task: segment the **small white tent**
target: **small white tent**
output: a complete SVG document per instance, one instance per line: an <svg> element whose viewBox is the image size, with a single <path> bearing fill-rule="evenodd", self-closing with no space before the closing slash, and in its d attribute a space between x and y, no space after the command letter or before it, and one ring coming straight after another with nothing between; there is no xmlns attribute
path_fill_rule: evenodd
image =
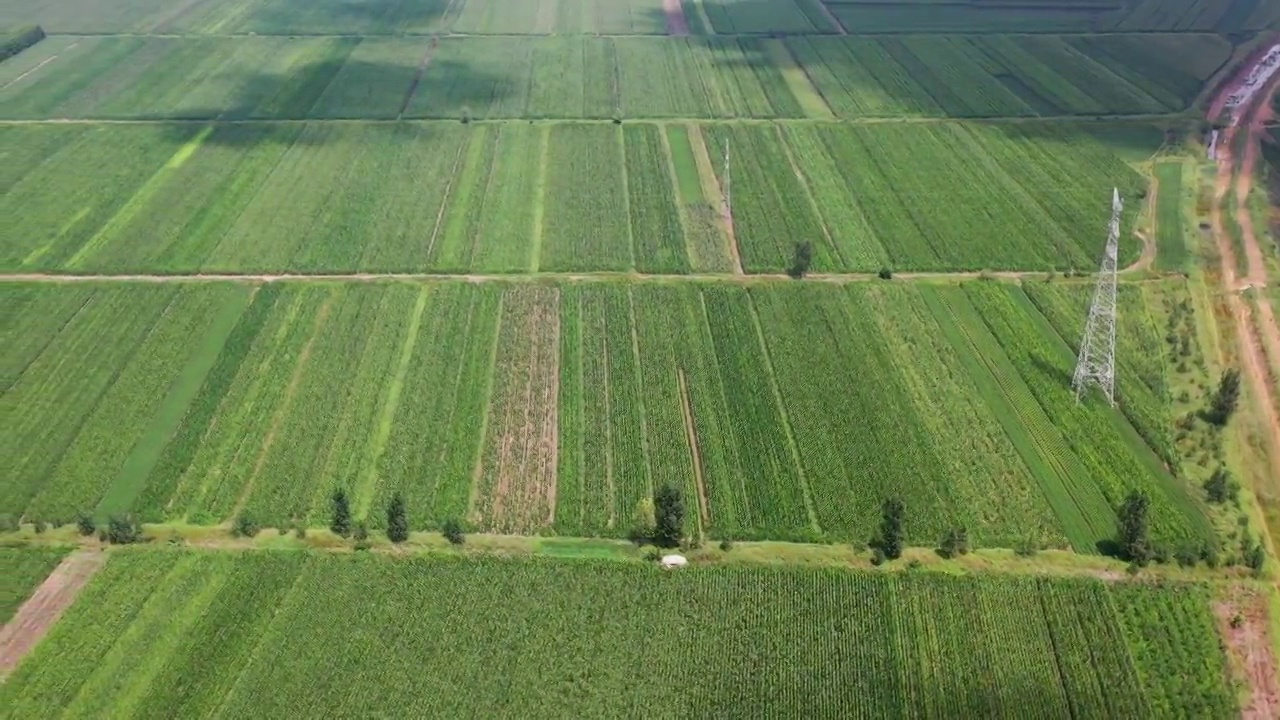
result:
<svg viewBox="0 0 1280 720"><path fill-rule="evenodd" d="M661 564L664 569L670 569L687 566L688 562L684 556L677 554L669 554L661 558Z"/></svg>

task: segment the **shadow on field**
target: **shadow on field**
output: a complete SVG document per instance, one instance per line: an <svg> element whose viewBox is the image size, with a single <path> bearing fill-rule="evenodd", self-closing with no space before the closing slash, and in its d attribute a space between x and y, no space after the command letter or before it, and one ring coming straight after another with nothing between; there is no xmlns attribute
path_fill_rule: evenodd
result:
<svg viewBox="0 0 1280 720"><path fill-rule="evenodd" d="M425 33L434 30L450 5L451 0L275 0L268 2L251 14L238 28L242 31L269 34L393 34L406 32Z"/></svg>
<svg viewBox="0 0 1280 720"><path fill-rule="evenodd" d="M147 120L214 120L228 122L203 141L207 144L250 146L266 142L291 143L323 143L330 133L299 132L305 120L395 120L404 110L406 118L458 118L463 107L486 107L501 100L512 90L515 79L477 70L467 63L450 60L433 61L431 67L432 80L430 88L402 65L347 59L316 62L294 68L288 73L257 72L236 77L225 106L185 108L175 112L146 115ZM299 125L256 124L255 120L297 120ZM174 133L185 141L192 133L175 124ZM439 106L433 107L434 96L441 96ZM447 92L447 103L440 94Z"/></svg>

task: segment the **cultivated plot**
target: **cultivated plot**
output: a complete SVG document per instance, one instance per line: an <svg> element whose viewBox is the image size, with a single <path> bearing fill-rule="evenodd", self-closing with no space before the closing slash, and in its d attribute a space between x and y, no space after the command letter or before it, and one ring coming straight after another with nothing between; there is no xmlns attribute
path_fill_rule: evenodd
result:
<svg viewBox="0 0 1280 720"><path fill-rule="evenodd" d="M965 525L979 544L1009 546L1028 540L1090 552L1114 533L1114 507L1134 488L1152 495L1152 533L1170 548L1204 541L1209 532L1199 498L1163 467L1174 466L1161 364L1135 365L1120 386L1123 412L1075 401L1068 382L1085 291L995 284L915 285L586 283L557 285L444 283L107 286L6 285L27 320L5 328L10 455L19 459L0 512L67 523L80 511L136 511L146 518L218 523L246 512L266 526L323 525L331 492L344 487L375 526L393 492L406 495L413 527L433 527L452 517L504 532L623 536L633 530L656 486L675 484L692 500L688 531L717 537L847 541L868 535L884 498L900 494L911 510L912 541L930 545L950 527ZM1142 296L1128 296L1121 344L1127 358L1159 357L1158 333L1143 322ZM85 356L82 348L108 337L110 348ZM92 357L92 373L65 370Z"/></svg>
<svg viewBox="0 0 1280 720"><path fill-rule="evenodd" d="M394 118L621 118L974 117L1092 116L1179 112L1187 107L1202 86L1231 56L1233 44L1218 35L1118 35L1086 36L972 35L847 37L795 35L784 40L747 36L658 38L638 36L468 37L262 37L54 36L7 61L0 70L0 118L176 118L217 119Z"/></svg>
<svg viewBox="0 0 1280 720"><path fill-rule="evenodd" d="M69 3L49 3L38 0L13 0L0 9L0 28L39 24L49 33L163 33L291 35L342 34L380 34L431 33L447 27L453 20L462 1L440 0L248 0L232 3L221 0L186 0L176 3L169 0L79 0Z"/></svg>
<svg viewBox="0 0 1280 720"><path fill-rule="evenodd" d="M231 272L483 272L636 270L647 273L724 272L740 263L745 272L778 273L789 266L796 242L813 244L816 270L870 272L881 270L1064 270L1094 266L1106 236L1101 232L1113 186L1131 200L1142 192L1144 179L1088 133L1046 124L705 125L584 123L546 124L424 122L389 124L316 123L298 124L11 126L0 128L0 148L14 159L0 171L0 213L14 220L0 228L0 266L11 271L150 273ZM1122 266L1138 258L1138 243L1124 242ZM1125 238L1140 205L1133 200L1125 219ZM725 214L725 191L732 191L732 219ZM731 153L730 176L725 176L725 149Z"/></svg>
<svg viewBox="0 0 1280 720"><path fill-rule="evenodd" d="M106 706L127 715L282 717L294 714L495 714L534 718L573 715L624 716L639 712L688 717L722 713L849 717L894 714L953 716L1017 716L1031 706L1047 716L1087 715L1227 717L1239 711L1223 678L1227 662L1216 634L1209 587L1000 577L968 578L732 567L667 574L645 564L596 561L392 558L378 555L287 552L216 553L137 551L116 553L67 614L0 690L6 706L23 715L93 716ZM587 622L591 633L567 631Z"/></svg>

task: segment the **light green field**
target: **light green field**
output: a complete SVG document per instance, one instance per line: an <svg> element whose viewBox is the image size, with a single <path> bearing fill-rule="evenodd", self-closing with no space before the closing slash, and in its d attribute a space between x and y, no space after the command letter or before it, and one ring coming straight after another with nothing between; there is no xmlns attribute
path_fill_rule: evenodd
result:
<svg viewBox="0 0 1280 720"><path fill-rule="evenodd" d="M686 126L645 124L331 123L315 121L304 124L19 125L0 127L0 151L13 158L1 178L0 212L15 220L0 229L0 266L12 272L209 273L494 272L634 270L656 274L727 270L727 245L716 209L704 197ZM815 245L815 270L869 272L880 270L1061 270L1093 266L1106 234L1097 231L1113 186L1133 197L1145 181L1091 135L1052 125L925 124L852 126L824 123L777 127L761 124L703 125L700 129L722 185L725 144L738 160L731 166L736 240L746 272L779 273L788 267L796 241ZM1136 259L1137 247L1126 243L1120 263ZM1131 202L1126 228L1139 210Z"/></svg>
<svg viewBox="0 0 1280 720"><path fill-rule="evenodd" d="M453 714L522 717L747 714L817 717L874 717L892 713L1024 718L1028 706L1044 717L1233 716L1236 701L1221 682L1226 660L1217 642L1208 589L1188 584L1165 588L1101 581L859 574L846 571L727 568L664 573L652 566L605 561L457 560L279 552L219 553L152 550L116 553L47 639L0 689L0 703L15 716L43 716L56 708L68 716L160 716L277 717L303 715Z"/></svg>
<svg viewBox="0 0 1280 720"><path fill-rule="evenodd" d="M346 488L376 526L393 492L407 496L413 527L433 527L451 517L494 532L622 536L634 528L642 502L661 484L674 484L704 505L687 519L689 532L715 537L844 541L868 538L884 497L902 495L911 511L910 538L931 545L950 527L965 526L981 545L1011 547L1025 540L1092 553L1115 532L1113 509L1130 489L1142 489L1153 498L1153 532L1166 547L1201 546L1210 532L1200 500L1162 467L1179 462L1167 433L1162 365L1122 374L1123 414L1093 403L1077 406L1067 383L1088 286L970 284L765 284L750 287L704 283L418 284L127 285L79 286L5 285L4 292L32 321L6 325L4 416L11 419L9 455L20 459L0 512L67 523L81 511L137 512L147 519L218 523L245 512L266 526L323 525L333 489ZM1130 359L1161 353L1156 328L1144 323L1143 295L1125 293L1127 306L1138 310L1124 325L1122 348Z"/></svg>

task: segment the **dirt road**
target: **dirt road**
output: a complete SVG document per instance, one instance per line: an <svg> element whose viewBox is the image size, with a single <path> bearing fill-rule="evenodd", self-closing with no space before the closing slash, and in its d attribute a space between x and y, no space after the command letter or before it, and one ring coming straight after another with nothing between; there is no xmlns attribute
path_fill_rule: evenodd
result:
<svg viewBox="0 0 1280 720"><path fill-rule="evenodd" d="M1277 398L1280 393L1276 378L1271 376L1263 347L1280 352L1280 335L1269 300L1262 291L1255 294L1260 322L1253 323L1253 307L1240 292L1249 287L1264 288L1268 281L1264 259L1247 207L1247 201L1252 187L1263 124L1269 116L1270 101L1280 80L1277 75L1264 90L1256 94L1251 104L1238 110L1239 123L1225 128L1219 144L1218 163L1210 220L1220 258L1221 274L1228 307L1234 320L1240 353L1240 370L1258 401L1259 418L1266 428L1271 484L1255 488L1263 504L1280 502L1280 413ZM1244 278L1237 278L1235 252L1224 224L1228 193L1234 183L1236 199L1233 209L1240 227L1248 270ZM1210 112L1220 109L1236 85L1232 83L1222 89L1211 106ZM1242 157L1237 158L1234 143L1239 133L1244 133ZM1280 528L1268 528L1273 553L1277 545L1275 534Z"/></svg>
<svg viewBox="0 0 1280 720"><path fill-rule="evenodd" d="M72 553L60 563L0 631L0 680L4 679L39 642L67 608L71 605L81 589L106 561L103 553L95 551L85 551Z"/></svg>

